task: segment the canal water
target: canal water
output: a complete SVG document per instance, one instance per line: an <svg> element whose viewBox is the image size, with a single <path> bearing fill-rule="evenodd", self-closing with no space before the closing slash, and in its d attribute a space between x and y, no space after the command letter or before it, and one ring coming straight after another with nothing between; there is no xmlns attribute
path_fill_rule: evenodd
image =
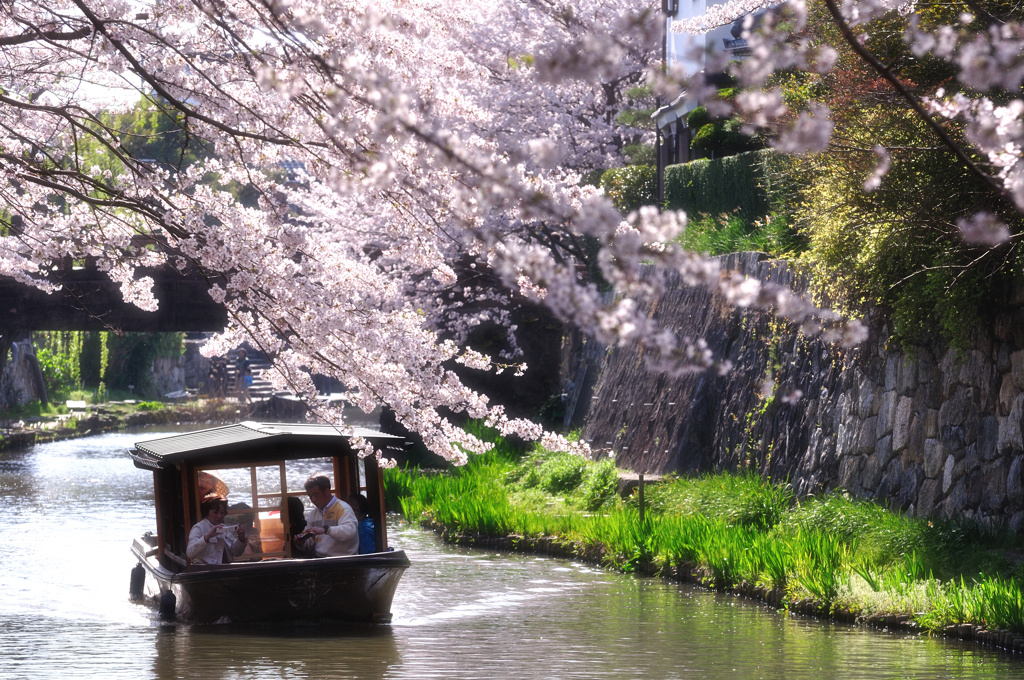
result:
<svg viewBox="0 0 1024 680"><path fill-rule="evenodd" d="M151 475L134 467L125 452L130 444L153 434L114 434L46 445L0 457L0 680L49 678L214 679L401 678L630 678L663 679L977 678L1024 679L1024 661L969 645L898 633L885 633L784 614L746 600L654 579L617 574L562 560L461 549L441 544L434 535L395 520L389 527L392 544L406 549L412 562L395 596L393 624L379 627L187 625L161 622L150 608L128 601L131 538L153 528Z"/></svg>

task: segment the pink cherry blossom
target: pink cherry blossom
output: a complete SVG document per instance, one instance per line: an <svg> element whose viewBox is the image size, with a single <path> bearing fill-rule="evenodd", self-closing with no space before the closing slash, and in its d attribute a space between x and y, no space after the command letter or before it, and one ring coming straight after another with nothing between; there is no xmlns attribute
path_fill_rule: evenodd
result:
<svg viewBox="0 0 1024 680"><path fill-rule="evenodd" d="M53 291L46 270L63 258L95 258L129 303L154 310L152 283L137 270L164 262L209 276L213 299L227 308L230 325L203 350L213 356L248 341L273 357L272 383L305 398L318 417L345 428L344 411L318 403L311 374L331 375L348 387L348 402L368 412L385 404L434 451L457 463L488 446L452 424L449 413L483 419L498 430L580 453L587 448L516 417L462 383L452 365L483 371L527 370L516 349L509 306L518 294L539 302L604 343L641 342L652 368L674 372L729 368L702 340L663 327L642 306L676 281L718 289L736 304L770 309L810 331L851 344L863 338L862 330L780 287L745 280L674 244L686 216L647 208L623 218L597 188L581 184L582 174L622 163L623 144L651 140L651 134L620 124L630 91L649 82L660 92L686 84L694 94L709 91L703 82L686 83L659 71L660 36L655 4L625 0L582 0L567 6L542 0L458 3L424 0L387 5L359 0L219 1L21 0L0 6L0 195L7 222L0 238L0 273ZM125 135L98 114L129 111L143 97L160 104L208 154L193 165L162 164L130 155ZM1011 104L957 106L936 97L936 112L971 118L971 137L1000 169L999 180L1021 197L1019 110ZM835 55L823 46L790 41L781 23L768 22L752 43L758 59L741 68L745 83L756 87L777 67L827 69ZM1015 82L1018 31L992 33L981 46L957 37L947 55L973 83ZM827 141L830 123L824 110L801 113L781 149L814 151ZM466 346L471 330L484 321L505 325L514 339L510 355L488 356ZM770 126L784 109L778 96L737 98L751 125ZM597 244L595 265L616 294L600 291L581 264L589 240ZM241 203L229 187L245 187L253 202Z"/></svg>

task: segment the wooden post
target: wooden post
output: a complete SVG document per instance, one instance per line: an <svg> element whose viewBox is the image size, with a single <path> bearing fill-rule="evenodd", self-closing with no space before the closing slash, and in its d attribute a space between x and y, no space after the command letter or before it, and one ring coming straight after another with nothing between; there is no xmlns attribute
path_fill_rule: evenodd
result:
<svg viewBox="0 0 1024 680"><path fill-rule="evenodd" d="M160 562L164 552L164 541L168 531L164 526L164 519L163 515L164 507L167 501L164 497L161 475L165 472L158 470L154 470L153 474L154 488L154 506L156 518L157 554L157 561Z"/></svg>
<svg viewBox="0 0 1024 680"><path fill-rule="evenodd" d="M279 480L281 492L279 515L282 523L282 534L284 538L283 550L286 558L292 558L292 542L290 533L290 529L292 520L290 516L287 492L288 491L285 461L279 464Z"/></svg>
<svg viewBox="0 0 1024 680"><path fill-rule="evenodd" d="M193 489L197 489L197 484L196 473L193 466L188 464L183 464L181 468L182 482L183 517L185 526L186 536L190 529L198 520L199 511L197 503L200 499L193 499Z"/></svg>
<svg viewBox="0 0 1024 680"><path fill-rule="evenodd" d="M644 525L645 513L644 479L644 473L639 473L638 493L639 515L639 520L641 525Z"/></svg>
<svg viewBox="0 0 1024 680"><path fill-rule="evenodd" d="M372 518L375 524L375 539L377 553L387 550L386 516L384 499L383 476L375 456L368 456L364 461L366 480L366 494Z"/></svg>
<svg viewBox="0 0 1024 680"><path fill-rule="evenodd" d="M351 456L347 455L336 456L332 459L334 480L335 484L335 494L340 500L344 500L351 492L352 485L350 460Z"/></svg>

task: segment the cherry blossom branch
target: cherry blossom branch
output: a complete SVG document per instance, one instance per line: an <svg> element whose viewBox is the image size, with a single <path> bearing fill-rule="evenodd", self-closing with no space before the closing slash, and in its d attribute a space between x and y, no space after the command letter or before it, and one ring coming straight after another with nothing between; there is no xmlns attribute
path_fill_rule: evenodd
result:
<svg viewBox="0 0 1024 680"><path fill-rule="evenodd" d="M151 86L158 95L186 115L201 121L221 131L236 137L245 138L285 145L292 145L293 141L285 138L265 135L231 127L211 117L204 115L193 107L188 107L178 98L174 96L151 74L125 45L122 41L112 36L107 28L108 22L100 19L83 0L71 0L92 24L97 32L101 34L122 56L132 67L135 73Z"/></svg>

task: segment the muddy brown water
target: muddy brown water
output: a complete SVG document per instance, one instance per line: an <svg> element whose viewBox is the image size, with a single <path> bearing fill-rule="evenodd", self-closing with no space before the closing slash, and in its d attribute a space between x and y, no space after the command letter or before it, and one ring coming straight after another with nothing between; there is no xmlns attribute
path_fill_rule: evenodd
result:
<svg viewBox="0 0 1024 680"><path fill-rule="evenodd" d="M389 530L392 544L406 549L412 563L397 591L392 625L375 627L187 625L161 622L151 608L128 601L131 538L153 527L151 476L133 466L125 451L133 442L153 435L120 434L42 445L0 459L0 680L48 678L160 679L451 678L776 678L1024 678L1024 660L968 644L897 633L885 633L785 614L746 600L651 578L636 578L562 560L470 550L444 545L432 534L393 519Z"/></svg>

